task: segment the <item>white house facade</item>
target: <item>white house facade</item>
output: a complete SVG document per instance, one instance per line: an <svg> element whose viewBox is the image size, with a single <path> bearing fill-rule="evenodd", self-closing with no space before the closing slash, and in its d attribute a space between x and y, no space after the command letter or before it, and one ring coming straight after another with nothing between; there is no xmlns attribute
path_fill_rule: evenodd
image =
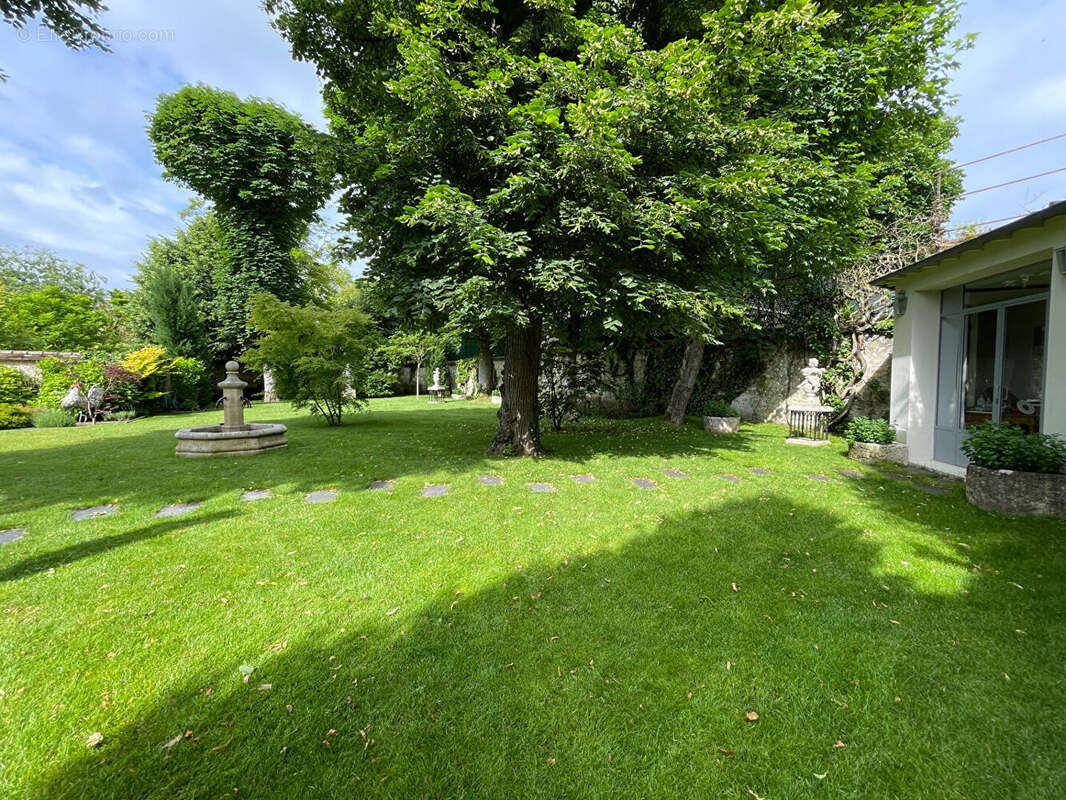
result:
<svg viewBox="0 0 1066 800"><path fill-rule="evenodd" d="M967 462L960 448L969 427L987 421L1008 422L1036 432L1066 434L1066 202L1060 202L878 279L875 283L896 289L896 308L892 364L890 420L913 463L960 475Z"/></svg>

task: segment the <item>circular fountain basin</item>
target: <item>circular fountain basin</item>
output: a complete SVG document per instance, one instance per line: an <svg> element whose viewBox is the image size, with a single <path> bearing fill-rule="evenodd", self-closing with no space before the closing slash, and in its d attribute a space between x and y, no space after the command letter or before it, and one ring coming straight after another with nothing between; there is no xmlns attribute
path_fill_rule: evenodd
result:
<svg viewBox="0 0 1066 800"><path fill-rule="evenodd" d="M219 425L181 429L174 434L178 441L175 452L178 457L197 458L242 456L254 455L287 447L286 426L272 423L249 423L236 430L223 430L223 426Z"/></svg>

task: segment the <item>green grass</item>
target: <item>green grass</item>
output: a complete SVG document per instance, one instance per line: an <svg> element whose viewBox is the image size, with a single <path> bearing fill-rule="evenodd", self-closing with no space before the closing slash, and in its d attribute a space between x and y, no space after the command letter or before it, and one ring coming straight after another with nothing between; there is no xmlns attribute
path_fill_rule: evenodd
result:
<svg viewBox="0 0 1066 800"><path fill-rule="evenodd" d="M181 461L173 456L173 429L216 420L217 413L88 428L0 432L0 529L23 525L28 535L0 548L0 796L14 798L611 798L1035 798L1066 797L1064 523L990 515L967 505L960 487L936 497L843 459L843 443L819 449L785 446L780 426L746 426L734 437L664 427L658 420L588 423L544 439L552 455L533 461L485 457L495 420L492 406L399 399L379 402L338 430L281 407L255 406L249 418L289 424L290 449L249 459ZM117 516L70 522L75 508L111 502L121 505ZM188 518L154 519L164 504L202 501ZM866 477L819 484L806 475L860 468ZM304 505L306 491L339 488L332 505ZM243 489L272 487L270 500L240 503ZM428 483L450 483L446 498L420 498ZM370 480L397 479L392 492L367 492ZM503 487L477 485L478 473L501 474ZM627 480L652 477L660 488L643 492ZM552 494L531 494L531 481L554 482ZM595 485L573 484L574 473L595 474ZM671 480L658 469L683 469L691 477ZM256 668L242 683L241 664Z"/></svg>

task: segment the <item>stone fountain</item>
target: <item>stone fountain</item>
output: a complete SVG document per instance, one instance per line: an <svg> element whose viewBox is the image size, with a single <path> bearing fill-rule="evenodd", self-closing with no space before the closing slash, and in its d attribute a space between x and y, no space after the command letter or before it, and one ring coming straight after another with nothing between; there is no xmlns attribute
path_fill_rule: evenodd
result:
<svg viewBox="0 0 1066 800"><path fill-rule="evenodd" d="M239 364L235 360L226 363L226 378L217 385L223 390L223 423L218 425L181 429L175 433L178 443L175 450L176 456L192 458L221 457L254 455L287 447L286 426L274 423L244 423L243 389L248 385L238 376Z"/></svg>

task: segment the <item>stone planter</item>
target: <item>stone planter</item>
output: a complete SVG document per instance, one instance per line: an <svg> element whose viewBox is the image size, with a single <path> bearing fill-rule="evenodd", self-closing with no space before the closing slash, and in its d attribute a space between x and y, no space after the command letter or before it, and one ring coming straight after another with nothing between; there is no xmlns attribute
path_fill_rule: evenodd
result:
<svg viewBox="0 0 1066 800"><path fill-rule="evenodd" d="M898 443L888 444L881 444L855 441L849 444L848 454L849 458L865 463L888 462L902 464L907 464L907 445Z"/></svg>
<svg viewBox="0 0 1066 800"><path fill-rule="evenodd" d="M1058 473L1052 474L990 469L971 464L967 468L965 483L967 501L979 508L1008 514L1049 516L1066 520L1066 474Z"/></svg>
<svg viewBox="0 0 1066 800"><path fill-rule="evenodd" d="M705 431L716 433L724 433L733 434L738 433L741 419L740 417L725 417L703 416L703 427Z"/></svg>

